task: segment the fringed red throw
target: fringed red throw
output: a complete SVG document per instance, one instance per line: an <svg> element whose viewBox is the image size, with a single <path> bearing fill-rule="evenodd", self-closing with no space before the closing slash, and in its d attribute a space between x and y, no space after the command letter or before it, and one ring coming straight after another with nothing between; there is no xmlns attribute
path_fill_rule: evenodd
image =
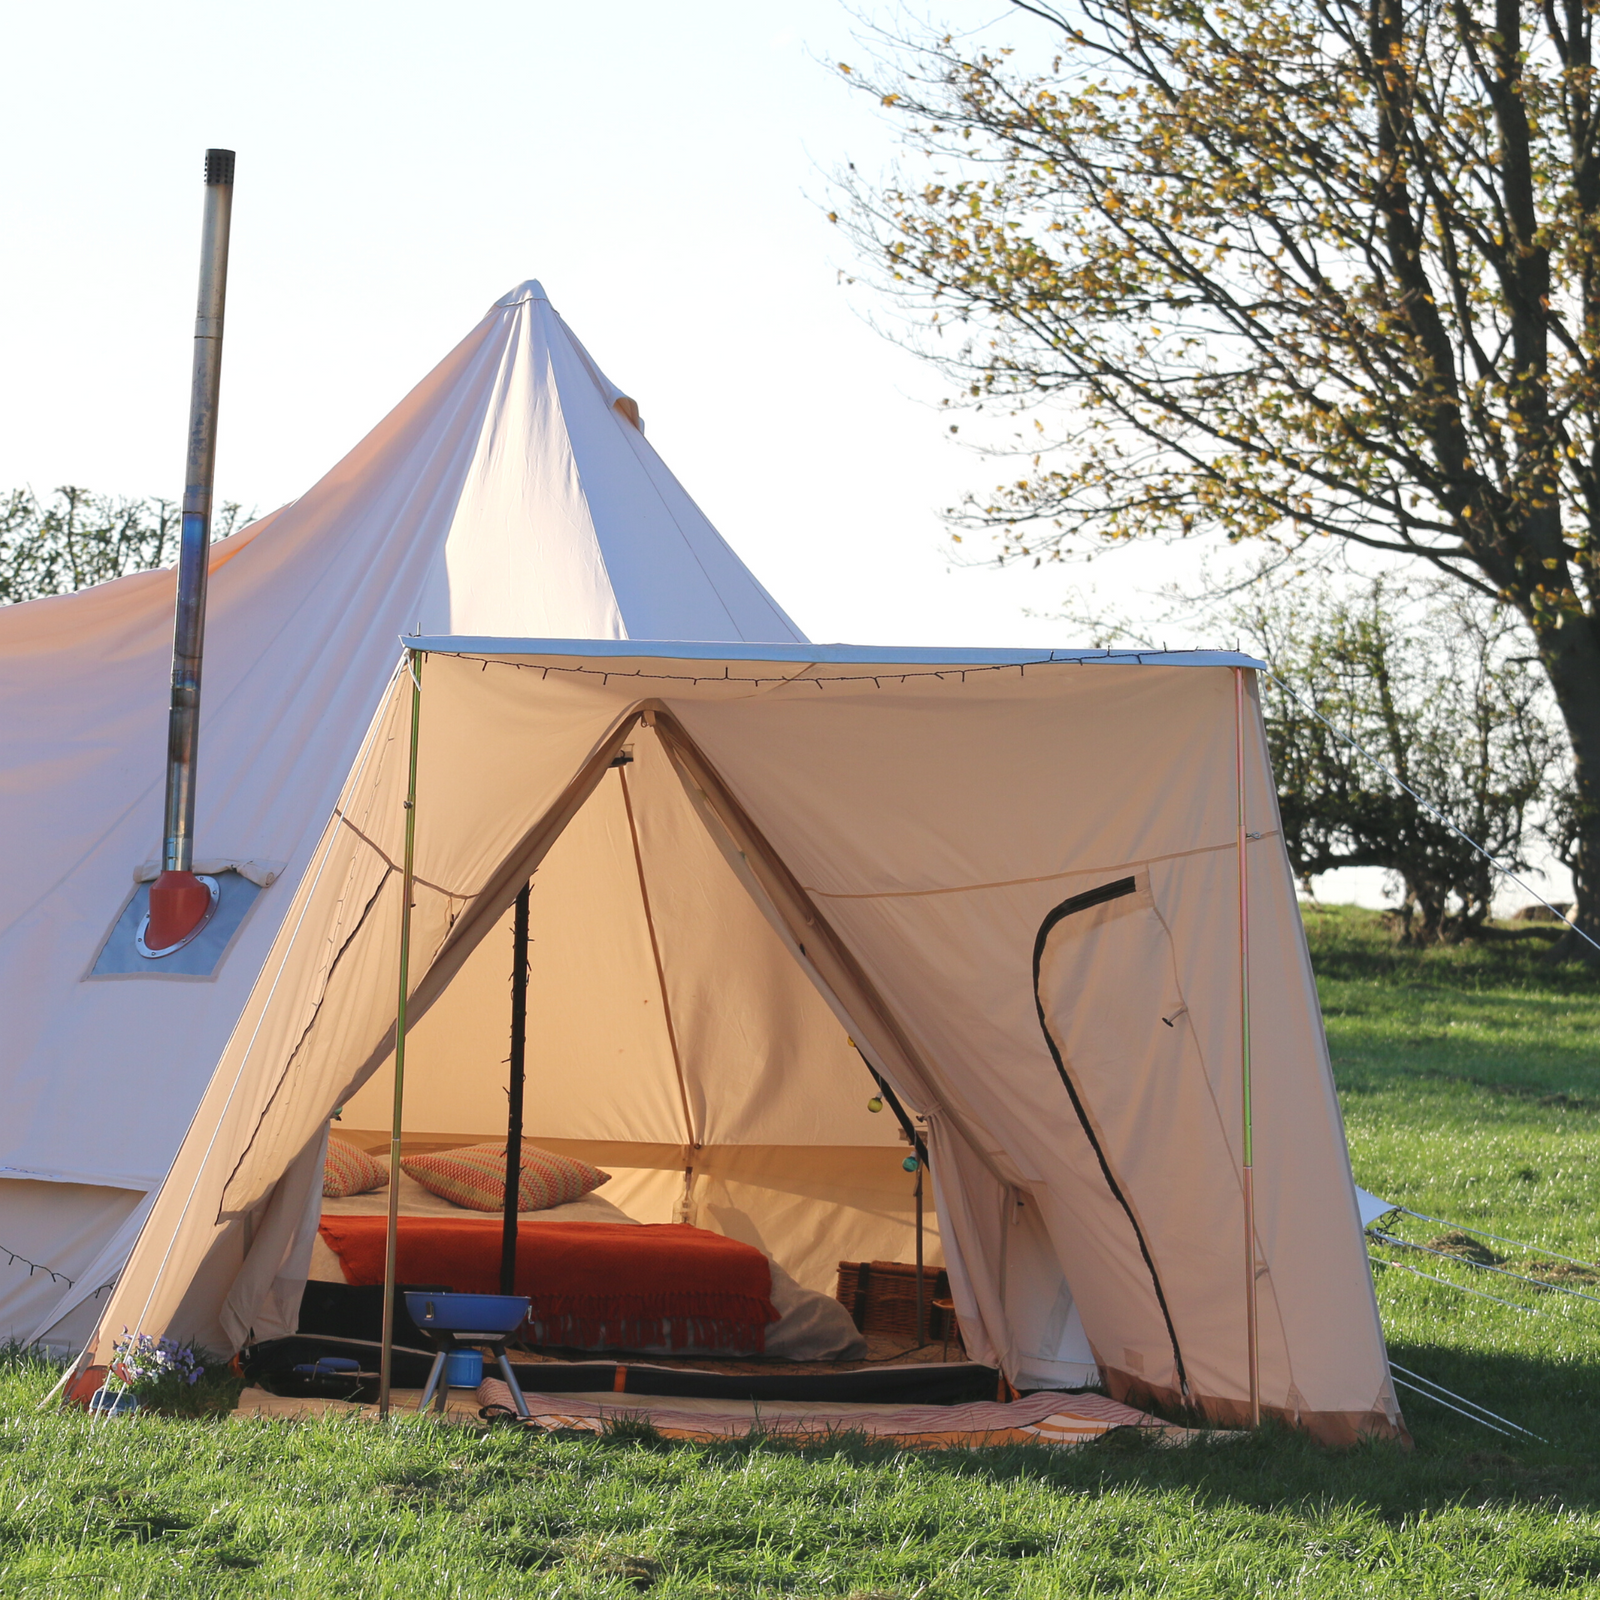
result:
<svg viewBox="0 0 1600 1600"><path fill-rule="evenodd" d="M772 1304L769 1258L749 1245L688 1225L521 1221L518 1230L515 1290L531 1299L530 1330L536 1343L589 1350L667 1347L753 1353L764 1351L766 1327L779 1318ZM400 1218L397 1245L398 1282L446 1285L463 1293L498 1293L502 1223L495 1218L427 1217ZM383 1282L386 1218L379 1216L324 1216L319 1230L353 1285L379 1285Z"/></svg>

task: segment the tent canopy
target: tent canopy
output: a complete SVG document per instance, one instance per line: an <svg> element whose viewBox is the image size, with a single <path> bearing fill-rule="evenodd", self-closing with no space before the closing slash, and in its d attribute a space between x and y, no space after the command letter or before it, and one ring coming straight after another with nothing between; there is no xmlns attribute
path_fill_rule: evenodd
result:
<svg viewBox="0 0 1600 1600"><path fill-rule="evenodd" d="M474 960L508 966L496 929L531 874L536 923L527 1132L609 1149L633 1173L668 1173L695 1220L756 1239L809 1276L896 1220L870 1197L892 1136L864 1113L851 1040L928 1126L940 1239L969 1350L1026 1388L1083 1381L1097 1370L1120 1396L1186 1398L1220 1420L1239 1419L1247 1405L1236 761L1242 757L1249 907L1260 1377L1263 1404L1333 1440L1399 1428L1332 1079L1252 686L1237 713L1242 657L594 643L415 635L419 676L396 675L100 1326L238 1342L291 1329L309 1257L326 1118L372 1092L393 1047L405 790L412 694L421 696L410 996L418 1038L472 986ZM435 1039L428 1116L498 1080L504 1010L463 1005ZM800 1179L809 1165L855 1176L835 1203ZM639 1020L654 991L673 1027ZM641 909L656 907L657 976Z"/></svg>
<svg viewBox="0 0 1600 1600"><path fill-rule="evenodd" d="M173 572L143 572L83 592L0 608L0 818L15 847L0 883L0 1010L6 1019L0 1128L0 1241L58 1275L0 1264L0 1336L33 1338L116 1274L132 1238L124 1228L142 1195L160 1182L256 978L394 671L397 635L417 631L794 642L803 636L706 519L644 437L635 405L606 377L532 281L508 293L380 424L300 499L212 547L196 834L201 871L239 863L265 887L213 977L89 976L98 950L146 867L159 861L173 617Z"/></svg>

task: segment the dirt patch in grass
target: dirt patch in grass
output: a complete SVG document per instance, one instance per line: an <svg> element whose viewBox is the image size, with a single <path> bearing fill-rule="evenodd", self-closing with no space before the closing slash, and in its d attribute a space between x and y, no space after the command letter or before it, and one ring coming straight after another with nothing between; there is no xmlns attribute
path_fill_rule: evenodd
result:
<svg viewBox="0 0 1600 1600"><path fill-rule="evenodd" d="M1519 1270L1526 1276L1558 1286L1579 1288L1600 1284L1600 1270L1590 1267L1567 1262L1555 1261L1533 1260L1519 1266Z"/></svg>
<svg viewBox="0 0 1600 1600"><path fill-rule="evenodd" d="M1428 1241L1427 1248L1465 1260L1476 1262L1482 1265L1501 1265L1506 1258L1496 1253L1481 1241L1463 1232L1451 1231Z"/></svg>

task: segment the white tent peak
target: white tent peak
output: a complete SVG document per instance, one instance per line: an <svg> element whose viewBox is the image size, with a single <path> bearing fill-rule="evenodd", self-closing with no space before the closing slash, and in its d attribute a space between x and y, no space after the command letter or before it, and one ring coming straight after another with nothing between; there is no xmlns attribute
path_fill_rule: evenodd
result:
<svg viewBox="0 0 1600 1600"><path fill-rule="evenodd" d="M486 320L494 318L497 312L508 311L516 312L520 307L538 305L546 306L551 324L576 350L584 369L605 397L607 403L636 428L643 432L637 402L605 375L557 313L539 281L530 279L510 291L495 302L486 315Z"/></svg>
<svg viewBox="0 0 1600 1600"><path fill-rule="evenodd" d="M549 302L549 298L539 280L530 278L508 292L495 302L495 307L509 307L530 301L540 301Z"/></svg>
<svg viewBox="0 0 1600 1600"><path fill-rule="evenodd" d="M555 310L535 280L505 295L417 395L454 365L453 380L430 397L445 431L427 459L451 452L448 523L422 594L413 632L424 633L523 634L603 639L644 638L799 642L803 636L717 532L644 438L636 403L608 377Z"/></svg>
<svg viewBox="0 0 1600 1600"><path fill-rule="evenodd" d="M170 680L173 593L171 572L142 572L78 593L0 608L0 825L31 846L0 886L0 1010L8 1026L0 1076L0 1211L7 1245L73 1279L166 1169L275 934L278 918L327 820L396 664L400 634L798 642L803 636L711 524L617 402L623 398L532 281L489 310L395 408L313 486L212 551L197 822L198 851L210 862L278 864L285 883L267 886L213 981L81 981L161 836L163 753ZM0 1337L28 1332L61 1288L47 1275L0 1271ZM83 1111L107 1103L109 1074L140 1084L136 1108L101 1117ZM49 1185L25 1227L16 1184Z"/></svg>

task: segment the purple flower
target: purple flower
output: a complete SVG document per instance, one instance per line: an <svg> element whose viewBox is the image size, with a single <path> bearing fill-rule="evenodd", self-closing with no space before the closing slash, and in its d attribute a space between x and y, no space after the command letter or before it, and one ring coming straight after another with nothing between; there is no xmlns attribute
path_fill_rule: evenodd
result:
<svg viewBox="0 0 1600 1600"><path fill-rule="evenodd" d="M193 1387L203 1376L205 1368L191 1347L168 1339L156 1340L145 1334L131 1335L125 1327L122 1338L114 1341L112 1371L126 1385L133 1388L171 1378Z"/></svg>

